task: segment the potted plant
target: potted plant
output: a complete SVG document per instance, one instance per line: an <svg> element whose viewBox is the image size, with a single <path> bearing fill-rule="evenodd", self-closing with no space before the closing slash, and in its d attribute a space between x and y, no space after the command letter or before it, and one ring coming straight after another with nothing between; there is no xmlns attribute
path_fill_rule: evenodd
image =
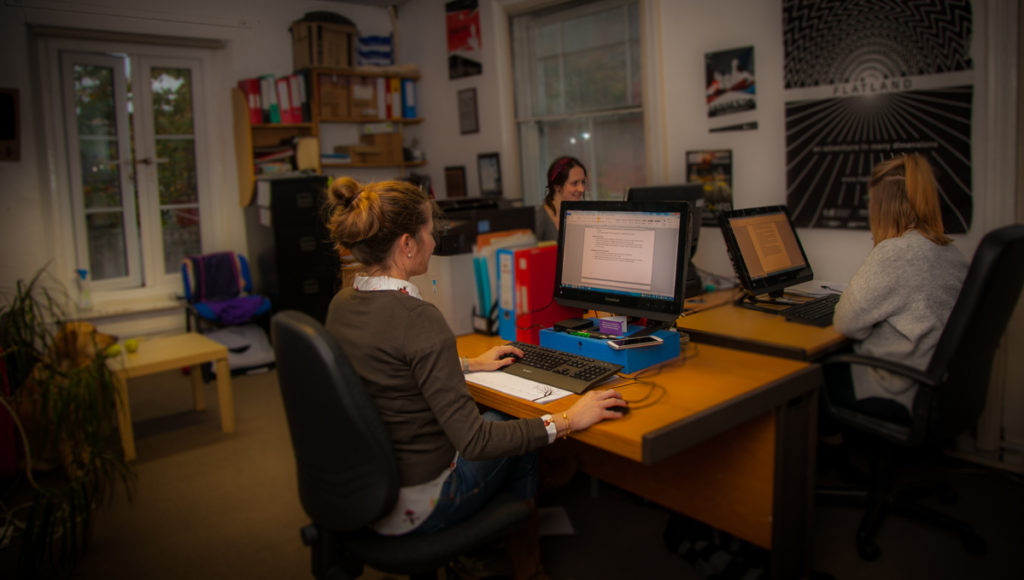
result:
<svg viewBox="0 0 1024 580"><path fill-rule="evenodd" d="M6 484L0 487L0 505L5 511L0 530L0 543L18 547L18 576L36 576L47 564L57 571L67 568L83 552L90 534L92 511L111 500L120 482L130 497L135 474L125 460L117 439L115 405L118 394L112 373L106 365L106 347L117 339L100 333L89 323L69 321L60 301L42 282L45 267L28 282L19 280L13 293L0 299L0 413L14 428L0 432L0 448L14 446L18 466L15 473L0 474Z"/></svg>

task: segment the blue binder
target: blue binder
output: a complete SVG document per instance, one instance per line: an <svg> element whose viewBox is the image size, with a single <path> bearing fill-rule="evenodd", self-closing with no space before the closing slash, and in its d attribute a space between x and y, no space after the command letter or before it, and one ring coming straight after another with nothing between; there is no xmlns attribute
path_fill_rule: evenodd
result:
<svg viewBox="0 0 1024 580"><path fill-rule="evenodd" d="M516 341L515 279L515 272L514 261L516 248L502 248L497 250L496 255L498 264L498 313L499 319L498 324L499 334L503 340Z"/></svg>

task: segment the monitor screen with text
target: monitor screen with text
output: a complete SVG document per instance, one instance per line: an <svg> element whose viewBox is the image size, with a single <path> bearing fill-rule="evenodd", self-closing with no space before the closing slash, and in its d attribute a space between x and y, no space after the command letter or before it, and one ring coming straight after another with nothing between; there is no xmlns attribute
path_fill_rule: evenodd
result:
<svg viewBox="0 0 1024 580"><path fill-rule="evenodd" d="M727 212L721 216L721 223L728 250L741 285L750 294L777 293L786 287L812 279L813 274L799 239L784 206L768 206Z"/></svg>
<svg viewBox="0 0 1024 580"><path fill-rule="evenodd" d="M680 275L685 272L689 248L689 205L663 202L630 203L620 202L575 202L563 204L560 227L556 298L561 304L661 320L673 320L681 312L683 296Z"/></svg>

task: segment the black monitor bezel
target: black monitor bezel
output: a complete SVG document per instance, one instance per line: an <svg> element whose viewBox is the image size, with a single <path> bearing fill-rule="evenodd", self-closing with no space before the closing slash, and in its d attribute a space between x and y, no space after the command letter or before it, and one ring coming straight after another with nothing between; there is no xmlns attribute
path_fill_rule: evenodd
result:
<svg viewBox="0 0 1024 580"><path fill-rule="evenodd" d="M688 266L691 237L687 231L691 223L690 214L692 210L688 202L622 201L563 201L560 208L558 246L554 293L555 302L564 306L606 312L667 323L675 321L683 310L686 272ZM594 290L566 287L562 286L562 274L565 245L565 222L568 210L644 213L654 212L681 213L680 228L675 267L677 272L672 300L656 300L648 298Z"/></svg>
<svg viewBox="0 0 1024 580"><path fill-rule="evenodd" d="M690 182L687 183L635 186L627 188L625 195L625 201L682 201L690 203L691 209L691 241L690 258L696 253L701 231L703 204L699 203L706 199L704 182Z"/></svg>
<svg viewBox="0 0 1024 580"><path fill-rule="evenodd" d="M787 207L783 204L725 211L719 213L719 224L725 240L726 248L741 286L748 296L754 297L766 294L772 297L780 297L785 288L812 280L814 276L811 266ZM768 275L760 278L752 278L746 263L743 258L735 233L730 222L731 219L749 217L778 213L784 214L792 231L804 262L804 267Z"/></svg>

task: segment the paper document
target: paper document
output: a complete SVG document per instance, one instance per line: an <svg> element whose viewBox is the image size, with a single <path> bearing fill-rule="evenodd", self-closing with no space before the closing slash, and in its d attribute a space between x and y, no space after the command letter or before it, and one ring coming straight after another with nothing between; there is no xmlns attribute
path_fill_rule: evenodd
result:
<svg viewBox="0 0 1024 580"><path fill-rule="evenodd" d="M571 392L500 371L469 372L465 376L467 381L502 392L506 394L534 402L544 404L572 394Z"/></svg>
<svg viewBox="0 0 1024 580"><path fill-rule="evenodd" d="M827 294L834 294L841 293L845 290L846 284L839 284L817 279L785 288L785 292L801 296L816 297L823 296Z"/></svg>

